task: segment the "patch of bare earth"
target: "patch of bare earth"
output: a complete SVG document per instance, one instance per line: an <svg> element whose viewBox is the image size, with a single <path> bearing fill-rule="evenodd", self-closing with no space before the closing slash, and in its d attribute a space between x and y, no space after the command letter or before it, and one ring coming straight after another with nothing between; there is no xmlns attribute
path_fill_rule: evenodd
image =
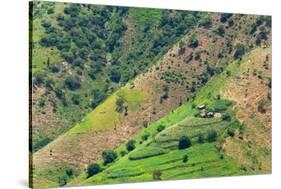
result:
<svg viewBox="0 0 281 189"><path fill-rule="evenodd" d="M60 133L59 129L64 129L62 128L57 126L60 125L66 125L67 121L67 120L63 119L56 114L53 109L53 105L50 101L46 94L47 90L45 88L41 87L36 87L35 91L32 94L32 101L31 110L32 116L31 125L32 139L39 138L47 138L51 140L55 138L57 133Z"/></svg>
<svg viewBox="0 0 281 189"><path fill-rule="evenodd" d="M234 108L237 112L236 117L244 126L244 130L234 137L227 140L224 145L224 149L229 155L243 164L257 171L266 172L271 172L271 126L272 122L271 101L271 89L269 86L269 79L271 76L271 48L260 48L253 51L248 55L244 57L241 65L242 71L237 74L232 76L232 80L224 89L223 96L236 102ZM263 112L259 111L258 107L261 100L266 101Z"/></svg>

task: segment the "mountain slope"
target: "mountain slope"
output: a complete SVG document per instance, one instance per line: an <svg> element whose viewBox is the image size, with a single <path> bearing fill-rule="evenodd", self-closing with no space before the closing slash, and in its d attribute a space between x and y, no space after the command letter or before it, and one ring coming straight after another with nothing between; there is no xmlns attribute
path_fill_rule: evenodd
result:
<svg viewBox="0 0 281 189"><path fill-rule="evenodd" d="M83 185L128 182L159 180L206 177L209 176L217 176L249 174L262 174L271 172L271 141L265 141L270 138L271 132L271 111L270 102L268 102L263 113L258 112L258 102L262 99L268 99L267 94L272 91L268 86L268 81L271 71L271 48L258 48L245 55L241 61L236 61L227 66L226 70L212 79L200 90L195 94L195 98L177 109L167 116L157 121L131 138L136 141L136 147L133 151L118 158L115 162L105 166L103 171L87 179L85 172L71 182L69 185ZM233 105L228 105L225 110L221 111L216 114L227 114L231 115L231 120L224 120L223 117L207 118L198 118L198 111L196 107L203 104L212 109L213 102L220 102L223 100L218 98L218 94L223 98L232 100ZM188 136L192 142L192 147L180 150L178 148L178 141L181 136ZM247 69L250 72L258 68L262 79L257 79L255 75L247 75ZM248 95L244 97L245 87L238 94L234 91L239 90L243 83L247 83L248 89ZM215 131L218 135L216 141L209 141L209 131ZM115 150L119 153L126 150L126 145L124 144ZM240 98L234 98L231 94L241 97L244 101L248 99L247 103L243 102ZM160 125L164 126L164 130L158 130ZM267 68L262 67L265 63L270 67ZM203 136L203 140L199 141L199 135ZM144 135L148 135L148 139L143 138ZM98 162L102 166L102 160ZM261 89L253 91L250 89ZM183 158L188 157L185 162ZM243 111L243 118L240 116ZM241 85L237 84L237 79Z"/></svg>
<svg viewBox="0 0 281 189"><path fill-rule="evenodd" d="M30 151L34 152L40 149L62 134L69 130L85 116L123 85L137 75L144 72L162 56L179 39L196 25L200 19L200 14L193 12L173 11L153 9L130 9L126 7L117 7L94 5L63 3L45 2L31 2L30 9L30 74L32 81L32 102L31 106L32 120L30 128L32 141ZM162 22L165 19L169 19L169 23Z"/></svg>
<svg viewBox="0 0 281 189"><path fill-rule="evenodd" d="M230 19L235 23L229 26L229 22L220 23L222 15L218 14L205 14L211 18L211 25L202 22L193 32L189 33L178 43L165 54L156 65L152 66L145 74L141 74L137 78L120 89L73 128L45 147L35 153L33 159L35 176L33 181L35 186L41 186L41 179L48 179L50 183L59 182L60 178L65 177L65 173L66 169L70 168L74 171L74 175L80 174L89 163L98 161L101 157L102 150L115 148L129 139L131 136L172 111L186 102L186 100L191 100L196 96L192 95L207 83L208 80L223 71L227 64L243 54L239 54L242 41L244 51L249 50L260 44L256 44L256 39L248 35L253 26L244 25L245 22L254 23L260 17L254 16L232 15ZM122 96L127 110L116 113L116 100ZM217 31L221 24L225 28L223 35ZM138 97L140 103L135 103L135 97ZM269 40L266 40L261 43L268 45ZM105 123L105 127L98 123ZM181 112L178 119L181 119ZM184 112L182 116L187 116ZM242 27L244 32L240 31ZM109 118L112 120L108 122Z"/></svg>

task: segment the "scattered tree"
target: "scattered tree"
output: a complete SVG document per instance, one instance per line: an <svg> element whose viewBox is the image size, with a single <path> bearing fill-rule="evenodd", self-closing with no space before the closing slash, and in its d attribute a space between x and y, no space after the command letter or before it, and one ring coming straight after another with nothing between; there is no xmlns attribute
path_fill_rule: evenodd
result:
<svg viewBox="0 0 281 189"><path fill-rule="evenodd" d="M231 121L231 116L227 113L226 113L222 115L222 120L225 121Z"/></svg>
<svg viewBox="0 0 281 189"><path fill-rule="evenodd" d="M130 151L134 150L136 146L135 145L136 141L134 140L129 140L126 145L127 150Z"/></svg>
<svg viewBox="0 0 281 189"><path fill-rule="evenodd" d="M214 130L209 130L208 133L207 138L208 142L213 142L217 140L217 132Z"/></svg>
<svg viewBox="0 0 281 189"><path fill-rule="evenodd" d="M189 43L189 47L194 48L195 48L199 45L199 41L197 36L194 34L192 35L191 35Z"/></svg>
<svg viewBox="0 0 281 189"><path fill-rule="evenodd" d="M165 126L164 125L160 125L157 127L157 131L160 132L164 130L165 128Z"/></svg>
<svg viewBox="0 0 281 189"><path fill-rule="evenodd" d="M146 120L144 120L143 123L144 128L147 128L148 126L148 121Z"/></svg>
<svg viewBox="0 0 281 189"><path fill-rule="evenodd" d="M59 177L58 180L59 186L65 186L67 183L67 179L64 177Z"/></svg>
<svg viewBox="0 0 281 189"><path fill-rule="evenodd" d="M117 155L115 151L113 150L106 150L102 152L102 157L105 165L114 161L117 157Z"/></svg>
<svg viewBox="0 0 281 189"><path fill-rule="evenodd" d="M258 111L261 113L266 113L266 107L265 109L266 104L266 100L262 99L259 101L258 102Z"/></svg>
<svg viewBox="0 0 281 189"><path fill-rule="evenodd" d="M79 88L80 88L80 83L79 79L73 76L68 76L65 80L64 82L66 87L71 90L75 90Z"/></svg>
<svg viewBox="0 0 281 189"><path fill-rule="evenodd" d="M202 144L203 142L204 144L204 137L202 133L199 133L198 138L198 143Z"/></svg>
<svg viewBox="0 0 281 189"><path fill-rule="evenodd" d="M202 19L200 23L200 26L203 26L205 28L210 28L212 25L212 18L208 15L203 18Z"/></svg>
<svg viewBox="0 0 281 189"><path fill-rule="evenodd" d="M125 106L125 102L126 102L123 94L118 93L117 95L116 104L116 112L121 113L124 111Z"/></svg>
<svg viewBox="0 0 281 189"><path fill-rule="evenodd" d="M124 150L123 149L120 153L120 156L123 157L128 153Z"/></svg>
<svg viewBox="0 0 281 189"><path fill-rule="evenodd" d="M143 141L145 141L149 138L150 134L148 133L144 133L141 137Z"/></svg>
<svg viewBox="0 0 281 189"><path fill-rule="evenodd" d="M245 51L245 46L243 44L239 43L236 45L236 50L234 54L234 58L240 58L244 55Z"/></svg>
<svg viewBox="0 0 281 189"><path fill-rule="evenodd" d="M218 34L222 37L224 36L225 32L224 26L222 25L220 25L217 30Z"/></svg>
<svg viewBox="0 0 281 189"><path fill-rule="evenodd" d="M191 146L191 140L186 136L182 136L181 138L180 136L178 147L180 149L185 149Z"/></svg>
<svg viewBox="0 0 281 189"><path fill-rule="evenodd" d="M183 157L183 161L184 163L188 162L188 158L189 160L188 155L184 155Z"/></svg>
<svg viewBox="0 0 281 189"><path fill-rule="evenodd" d="M153 171L153 179L156 180L161 180L161 178L162 172L160 170L157 170Z"/></svg>
<svg viewBox="0 0 281 189"><path fill-rule="evenodd" d="M111 68L110 74L110 78L113 82L118 83L119 82L121 78L121 74L119 69L115 68L113 68L112 70Z"/></svg>
<svg viewBox="0 0 281 189"><path fill-rule="evenodd" d="M69 167L66 169L66 174L68 177L72 177L73 175L73 169Z"/></svg>
<svg viewBox="0 0 281 189"><path fill-rule="evenodd" d="M95 163L92 163L88 165L87 170L87 178L88 178L100 172L101 170L101 168L99 164Z"/></svg>

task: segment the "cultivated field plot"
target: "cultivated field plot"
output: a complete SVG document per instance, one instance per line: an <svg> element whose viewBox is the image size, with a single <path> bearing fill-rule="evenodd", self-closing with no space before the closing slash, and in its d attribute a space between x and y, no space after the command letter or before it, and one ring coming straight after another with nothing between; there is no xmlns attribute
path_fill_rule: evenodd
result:
<svg viewBox="0 0 281 189"><path fill-rule="evenodd" d="M271 132L272 128L271 75L272 64L271 53L271 16L232 14L126 7L34 1L30 3L30 92L30 188L43 188L63 186L76 186L196 178L271 173Z"/></svg>

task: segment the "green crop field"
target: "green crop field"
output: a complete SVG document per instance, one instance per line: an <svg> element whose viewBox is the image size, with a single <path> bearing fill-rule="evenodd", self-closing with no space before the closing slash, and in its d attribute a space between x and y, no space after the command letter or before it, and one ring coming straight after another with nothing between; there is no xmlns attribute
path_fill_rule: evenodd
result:
<svg viewBox="0 0 281 189"><path fill-rule="evenodd" d="M187 178L196 178L204 176L213 176L236 175L245 174L240 165L230 157L224 154L218 147L221 142L224 138L228 137L227 130L231 129L235 131L242 126L237 120L224 121L220 118L198 118L194 116L198 110L196 108L192 108L192 104L200 99L200 103L204 102L212 107L218 106L218 112L224 112L231 108L232 103L228 100L211 100L208 95L210 89L218 91L223 87L222 81L226 82L230 78L226 76L226 72L231 69L234 75L239 69L239 64L235 62L227 67L227 70L208 82L199 92L195 94L195 99L178 108L174 112L158 121L134 136L133 139L137 141L136 148L123 157L121 157L115 162L104 167L104 171L90 178L86 179L84 174L73 180L70 185L82 182L87 185L90 184L113 183L136 181L148 181L153 180L153 171L161 171L161 180ZM181 136L188 136L192 142L192 147L182 150L178 150L178 141ZM207 139L209 130L215 131L218 136L216 142L208 142ZM203 135L204 139L202 143L198 143L198 139L199 133ZM118 153L125 150L125 145L121 145L116 151ZM160 125L164 125L165 129L159 132L157 129ZM140 137L148 133L148 139L144 140ZM186 154L189 160L183 163L183 158Z"/></svg>

